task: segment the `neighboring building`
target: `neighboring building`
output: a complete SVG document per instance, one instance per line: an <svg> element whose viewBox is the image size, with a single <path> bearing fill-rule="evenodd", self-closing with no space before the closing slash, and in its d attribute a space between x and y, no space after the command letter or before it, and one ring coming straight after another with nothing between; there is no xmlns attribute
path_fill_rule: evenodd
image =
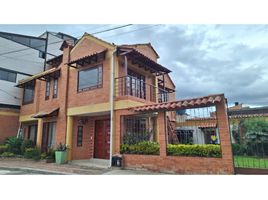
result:
<svg viewBox="0 0 268 200"><path fill-rule="evenodd" d="M248 106L245 106L236 102L234 106L228 108L229 121L230 125L231 133L231 138L233 143L237 143L238 141L242 142L245 138L246 130L245 132L244 122L249 121L264 121L268 122L268 106L256 107L252 108Z"/></svg>
<svg viewBox="0 0 268 200"><path fill-rule="evenodd" d="M219 135L217 127L217 121L215 115L215 111L207 112L203 108L199 108L197 109L192 109L195 110L190 112L187 110L182 110L177 112L176 121L176 132L178 139L179 143L184 144L210 144L213 142L211 139L212 136L216 136L217 140L216 143L220 143Z"/></svg>
<svg viewBox="0 0 268 200"><path fill-rule="evenodd" d="M4 32L0 32L0 58L1 62L0 67L0 143L2 143L7 136L14 136L17 134L19 126L19 111L23 95L23 90L14 86L18 83L19 80L32 76L34 74L44 71L47 59L60 55L63 52L58 49L62 44L64 39L66 39L70 42L74 43L76 39L65 34L59 33L46 32L39 37L30 36Z"/></svg>
<svg viewBox="0 0 268 200"><path fill-rule="evenodd" d="M175 101L175 86L169 76L170 70L157 63L158 55L150 44L120 45L111 44L86 33L74 46L65 41L60 48L64 53L47 61L48 65L47 70L20 81L16 86L24 89L25 97L22 103L19 120L22 126L21 133L24 137L32 139L43 152L51 148L55 148L60 142L68 144L69 149L68 160L90 159L95 158L110 161L112 155L120 153L120 145L126 141L141 136L147 141L157 141L160 147L159 155L124 155L124 166L144 167L155 170L168 170L177 172L224 173L233 173L233 168L230 143L229 130L226 126L227 122L224 94L207 96L200 99L191 99L180 101ZM223 142L221 158L190 158L193 166L189 167L188 159L177 157L167 156L167 144L173 136L171 125L175 120L175 111L187 107L194 107L199 106L201 101L201 107L213 105L217 108L216 112L219 119L218 123Z"/></svg>

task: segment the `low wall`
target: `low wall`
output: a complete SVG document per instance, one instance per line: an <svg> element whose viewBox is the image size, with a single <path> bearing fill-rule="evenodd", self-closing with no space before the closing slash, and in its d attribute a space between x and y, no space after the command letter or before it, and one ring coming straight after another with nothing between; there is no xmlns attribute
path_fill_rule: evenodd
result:
<svg viewBox="0 0 268 200"><path fill-rule="evenodd" d="M181 174L234 174L234 169L232 159L215 158L193 157L169 156L168 156L142 155L123 154L123 168L139 168L146 169L158 172L174 173Z"/></svg>

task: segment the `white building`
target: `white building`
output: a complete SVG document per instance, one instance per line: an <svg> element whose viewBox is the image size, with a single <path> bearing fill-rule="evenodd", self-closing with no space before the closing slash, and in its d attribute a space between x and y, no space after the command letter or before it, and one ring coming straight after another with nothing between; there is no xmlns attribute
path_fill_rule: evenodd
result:
<svg viewBox="0 0 268 200"><path fill-rule="evenodd" d="M23 96L23 89L14 86L18 83L19 79L20 80L41 72L46 69L46 61L63 53L60 48L64 40L66 40L70 43L75 43L76 38L63 33L45 32L41 36L37 37L4 32L0 32L0 144L8 136L16 135L16 131L18 130L18 116L19 110Z"/></svg>

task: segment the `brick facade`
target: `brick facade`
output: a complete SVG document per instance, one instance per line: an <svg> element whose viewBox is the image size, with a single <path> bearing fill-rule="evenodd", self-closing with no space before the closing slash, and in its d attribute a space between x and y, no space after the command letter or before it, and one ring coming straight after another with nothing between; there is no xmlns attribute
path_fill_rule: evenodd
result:
<svg viewBox="0 0 268 200"><path fill-rule="evenodd" d="M16 136L18 131L19 125L19 111L14 109L0 109L0 144L2 144L5 140L7 137Z"/></svg>
<svg viewBox="0 0 268 200"><path fill-rule="evenodd" d="M71 147L71 154L70 159L89 159L94 157L94 148L95 120L110 119L110 89L111 67L111 57L115 47L96 39L92 36L85 36L79 41L75 47L67 46L63 48L63 58L62 63L57 67L61 70L58 82L58 94L57 98L52 98L53 84L53 79L50 85L50 96L48 100L45 99L45 89L46 85L45 81L40 80L36 80L34 103L22 106L20 117L28 116L51 109L59 108L59 114L55 117L46 117L38 120L38 138L42 138L42 127L44 122L56 122L56 144L61 143L68 143ZM160 156L124 155L124 163L126 167L143 167L154 170L163 171L173 171L179 173L185 172L202 173L232 173L232 168L230 164L232 161L228 131L227 127L228 125L224 105L218 105L218 118L225 122L219 124L221 131L221 136L223 159L203 158L198 158L170 157L166 156L166 115L163 111L158 113L158 131L157 140L160 144ZM77 90L79 69L75 66L69 67L67 63L103 49L107 49L105 60L91 64L88 63L83 65L83 69L93 67L102 63L102 87L80 92ZM114 110L114 118L111 127L113 134L113 153L120 153L120 145L122 137L122 129L121 116L126 115L135 114L131 108L138 104L145 105L155 103L149 100L150 90L146 87L146 100L132 96L116 97L113 105L122 102L124 109L119 107ZM134 71L143 75L146 77L146 83L157 87L156 75L150 72L146 67L142 67L138 64L128 60L128 67ZM126 75L123 56L115 58L115 78ZM77 146L77 136L78 126L83 126L83 139L82 146ZM144 52L144 54L156 60L157 56L152 49L145 47L139 50ZM27 118L28 120L22 122L25 130L30 123L37 123L37 119ZM167 77L167 86L171 89L175 89L175 86L169 77ZM175 111L169 111L168 115L173 119ZM175 101L175 95L170 99Z"/></svg>
<svg viewBox="0 0 268 200"><path fill-rule="evenodd" d="M159 133L160 154L159 156L145 155L123 155L123 163L124 167L129 168L143 168L155 171L161 172L165 172L187 174L234 174L233 160L231 143L229 130L229 126L227 116L227 112L224 97L221 102L216 104L216 111L218 122L219 133L222 156L221 158L209 158L195 157L173 156L167 156L166 149L167 144L166 133L166 127L159 124L165 124L166 117L165 112L161 111L158 114L158 122L159 126L158 135Z"/></svg>

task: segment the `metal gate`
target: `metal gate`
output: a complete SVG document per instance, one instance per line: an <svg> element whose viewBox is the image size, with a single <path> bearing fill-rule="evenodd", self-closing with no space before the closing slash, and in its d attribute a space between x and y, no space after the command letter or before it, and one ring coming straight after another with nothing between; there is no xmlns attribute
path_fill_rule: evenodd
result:
<svg viewBox="0 0 268 200"><path fill-rule="evenodd" d="M268 106L264 109L256 108L235 109L233 110L229 108L228 112L229 118L230 129L232 145L233 154L235 170L236 174L268 174Z"/></svg>

